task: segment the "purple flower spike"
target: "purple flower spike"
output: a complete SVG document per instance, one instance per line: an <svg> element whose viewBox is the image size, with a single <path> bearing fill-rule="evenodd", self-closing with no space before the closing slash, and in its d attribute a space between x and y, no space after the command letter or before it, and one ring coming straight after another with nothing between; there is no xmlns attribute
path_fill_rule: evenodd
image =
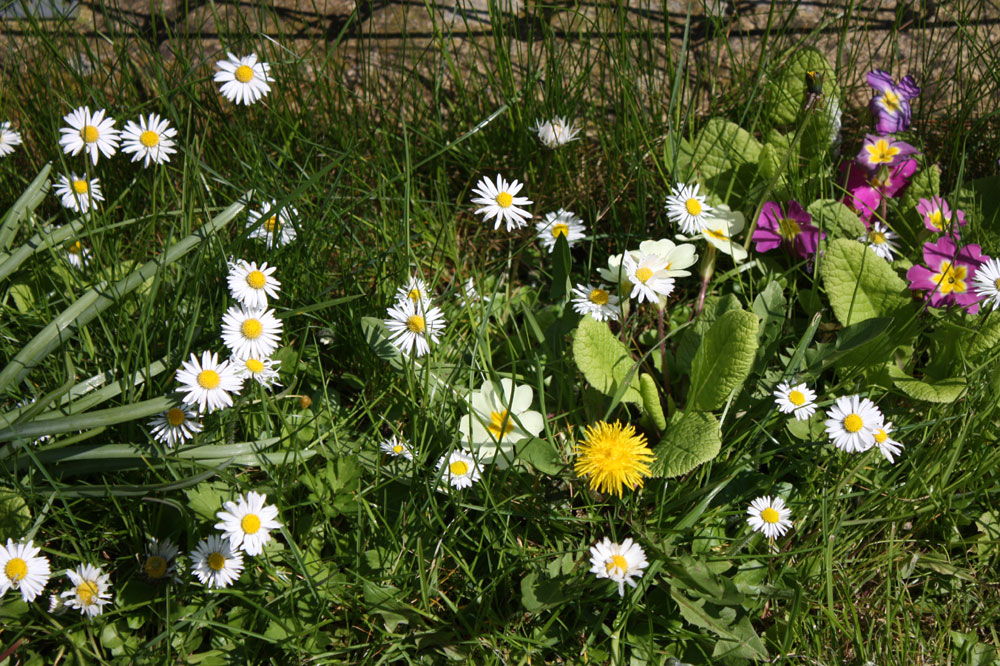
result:
<svg viewBox="0 0 1000 666"><path fill-rule="evenodd" d="M940 308L955 304L965 308L968 313L977 313L979 309L979 297L974 288L973 280L977 269L988 258L982 255L980 245L972 244L958 248L950 237L942 236L934 243L924 243L923 255L926 266L914 265L907 272L911 290L928 292L927 299L931 307Z"/></svg>
<svg viewBox="0 0 1000 666"><path fill-rule="evenodd" d="M811 224L811 217L795 200L787 203L787 214L783 214L780 206L774 202L765 202L752 237L757 252L767 252L783 244L791 251L803 258L808 258L815 254L820 238L825 238L825 233L821 235L819 229Z"/></svg>
<svg viewBox="0 0 1000 666"><path fill-rule="evenodd" d="M916 148L906 142L894 140L891 136L879 136L868 134L857 158L857 162L870 171L875 171L883 167L894 167L904 162L904 158L914 153L918 152Z"/></svg>
<svg viewBox="0 0 1000 666"><path fill-rule="evenodd" d="M957 239L960 235L960 227L966 225L964 213L961 209L956 209L954 219L951 211L946 201L938 196L934 196L929 200L923 198L919 200L916 210L922 215L926 229L936 233L949 233Z"/></svg>
<svg viewBox="0 0 1000 666"><path fill-rule="evenodd" d="M869 106L872 113L876 120L876 131L880 133L889 133L903 131L909 127L911 116L911 109L909 100L918 96L921 90L916 85L912 76L907 75L897 84L888 72L881 70L874 70L867 75L867 83L881 93L872 99Z"/></svg>

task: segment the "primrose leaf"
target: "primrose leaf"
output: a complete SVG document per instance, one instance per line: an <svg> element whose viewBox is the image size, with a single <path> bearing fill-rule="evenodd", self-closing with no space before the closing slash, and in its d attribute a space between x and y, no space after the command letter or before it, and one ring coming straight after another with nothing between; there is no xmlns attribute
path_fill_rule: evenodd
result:
<svg viewBox="0 0 1000 666"><path fill-rule="evenodd" d="M829 243L820 271L824 286L837 319L842 325L847 326L876 317L899 317L910 302L909 291L905 283L887 262L876 255L872 250L856 240L836 239Z"/></svg>
<svg viewBox="0 0 1000 666"><path fill-rule="evenodd" d="M654 476L675 477L685 474L702 464L715 458L721 449L721 440L718 420L710 413L694 411L686 411L669 429L665 436L653 450L656 459L651 466Z"/></svg>
<svg viewBox="0 0 1000 666"><path fill-rule="evenodd" d="M688 399L689 408L706 411L718 409L723 406L731 393L742 385L750 372L757 348L759 322L757 316L744 310L732 310L721 315L711 327L702 340L692 364L691 383Z"/></svg>
<svg viewBox="0 0 1000 666"><path fill-rule="evenodd" d="M770 111L773 122L777 124L789 124L794 122L805 103L807 91L806 73L812 71L819 72L824 96L829 99L840 100L841 90L838 84L835 71L821 51L814 48L797 48L788 58L784 67L772 85L770 91L773 102Z"/></svg>
<svg viewBox="0 0 1000 666"><path fill-rule="evenodd" d="M647 372L640 375L640 391L642 398L643 412L648 415L658 429L662 430L666 428L666 419L662 410L659 392L653 379Z"/></svg>
<svg viewBox="0 0 1000 666"><path fill-rule="evenodd" d="M866 231L864 224L854 212L840 201L832 199L821 199L813 202L807 207L807 211L812 217L812 223L824 230L832 237L843 237L854 239L865 235Z"/></svg>
<svg viewBox="0 0 1000 666"><path fill-rule="evenodd" d="M729 199L730 191L743 198L758 172L757 165L761 151L761 144L748 132L736 124L721 118L712 118L706 124L695 143L692 161L695 171L700 174L705 184L710 191L724 200ZM730 204L735 210L740 202L730 201Z"/></svg>
<svg viewBox="0 0 1000 666"><path fill-rule="evenodd" d="M965 377L954 377L937 380L920 380L908 375L892 362L887 365L889 375L896 387L908 396L917 400L936 403L951 403L957 400L965 391L967 382Z"/></svg>
<svg viewBox="0 0 1000 666"><path fill-rule="evenodd" d="M617 397L621 392L620 401L642 404L638 373L634 372L635 363L626 347L610 330L607 324L599 322L592 317L584 316L581 320L573 339L573 353L575 362L589 383L596 389L608 396Z"/></svg>

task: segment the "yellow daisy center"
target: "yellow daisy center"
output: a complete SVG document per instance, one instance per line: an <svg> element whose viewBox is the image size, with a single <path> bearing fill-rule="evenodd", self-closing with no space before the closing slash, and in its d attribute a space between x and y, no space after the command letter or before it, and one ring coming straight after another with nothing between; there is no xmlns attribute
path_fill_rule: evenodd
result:
<svg viewBox="0 0 1000 666"><path fill-rule="evenodd" d="M241 83L247 83L253 79L253 72L252 68L246 65L241 65L235 69L234 75L237 81Z"/></svg>
<svg viewBox="0 0 1000 666"><path fill-rule="evenodd" d="M142 132L139 138L140 143L147 148L151 148L157 146L160 140L160 137L158 133L147 129L146 131Z"/></svg>
<svg viewBox="0 0 1000 666"><path fill-rule="evenodd" d="M175 407L168 410L166 416L167 422L173 427L177 427L183 424L186 419L186 415L182 409Z"/></svg>
<svg viewBox="0 0 1000 666"><path fill-rule="evenodd" d="M81 604L85 606L90 605L93 601L94 597L99 595L96 583L93 581L84 581L76 587L75 592Z"/></svg>
<svg viewBox="0 0 1000 666"><path fill-rule="evenodd" d="M98 140L99 134L97 127L90 125L85 125L80 131L81 138L87 143L93 143Z"/></svg>
<svg viewBox="0 0 1000 666"><path fill-rule="evenodd" d="M805 395L800 391L796 390L792 390L788 395L788 400L795 405L799 406L803 405L806 401Z"/></svg>
<svg viewBox="0 0 1000 666"><path fill-rule="evenodd" d="M245 365L247 369L251 372L255 374L262 372L265 368L264 364L259 360L250 358L246 360Z"/></svg>
<svg viewBox="0 0 1000 666"><path fill-rule="evenodd" d="M496 195L495 200L498 205L503 208L507 208L512 205L513 197L509 193L505 192L501 192Z"/></svg>
<svg viewBox="0 0 1000 666"><path fill-rule="evenodd" d="M215 571L220 571L225 565L225 559L221 553L212 552L207 559L208 566Z"/></svg>
<svg viewBox="0 0 1000 666"><path fill-rule="evenodd" d="M261 519L255 514L250 513L243 517L240 522L241 529L247 534L254 534L260 530L261 526Z"/></svg>
<svg viewBox="0 0 1000 666"><path fill-rule="evenodd" d="M767 523L773 524L779 522L780 518L779 512L772 507L768 507L761 511L760 518Z"/></svg>
<svg viewBox="0 0 1000 666"><path fill-rule="evenodd" d="M653 271L647 267L641 267L636 272L636 276L641 282L645 284L653 275Z"/></svg>
<svg viewBox="0 0 1000 666"><path fill-rule="evenodd" d="M248 273L246 277L246 282L249 287L253 289L260 289L264 287L266 283L266 277L264 273L258 270L253 270Z"/></svg>
<svg viewBox="0 0 1000 666"><path fill-rule="evenodd" d="M874 230L870 230L868 236L868 240L873 244L879 245L886 242L887 239L884 233Z"/></svg>
<svg viewBox="0 0 1000 666"><path fill-rule="evenodd" d="M89 193L89 183L85 180L79 179L72 182L72 187L75 192L81 195Z"/></svg>
<svg viewBox="0 0 1000 666"><path fill-rule="evenodd" d="M512 422L508 417L508 411L504 410L500 412L491 411L491 421L487 428L493 438L499 442L503 436L510 433L514 427Z"/></svg>
<svg viewBox="0 0 1000 666"><path fill-rule="evenodd" d="M876 432L874 436L875 439L878 444L884 443L888 438L888 434L884 430L880 428Z"/></svg>
<svg viewBox="0 0 1000 666"><path fill-rule="evenodd" d="M241 325L241 332L244 337L251 340L259 338L263 332L263 325L258 319L250 318L244 321Z"/></svg>
<svg viewBox="0 0 1000 666"><path fill-rule="evenodd" d="M415 302L419 301L421 296L420 292L418 288L413 288L408 292L407 297L411 300Z"/></svg>
<svg viewBox="0 0 1000 666"><path fill-rule="evenodd" d="M407 318L406 326L408 330L414 333L423 333L426 329L425 319L421 315L415 314Z"/></svg>
<svg viewBox="0 0 1000 666"><path fill-rule="evenodd" d="M699 216L702 212L702 205L696 198L690 198L685 201L685 208L688 214L692 216Z"/></svg>
<svg viewBox="0 0 1000 666"><path fill-rule="evenodd" d="M25 560L17 557L10 559L5 566L4 571L8 579L15 583L25 578L28 572L27 564Z"/></svg>
<svg viewBox="0 0 1000 666"><path fill-rule="evenodd" d="M897 94L890 90L891 91L886 91L880 101L881 105L887 110L893 113L898 113L901 109L901 101Z"/></svg>
<svg viewBox="0 0 1000 666"><path fill-rule="evenodd" d="M784 239L789 241L793 240L802 232L800 226L796 220L788 218L782 218L778 220L779 229L779 233Z"/></svg>
<svg viewBox="0 0 1000 666"><path fill-rule="evenodd" d="M72 254L82 254L82 246L80 240L70 245L67 251Z"/></svg>
<svg viewBox="0 0 1000 666"><path fill-rule="evenodd" d="M221 376L214 370L207 369L200 372L197 377L197 382L200 387L210 390L218 388L221 382Z"/></svg>
<svg viewBox="0 0 1000 666"><path fill-rule="evenodd" d="M862 418L858 415L854 413L850 413L843 421L844 428L851 433L855 433L861 430L864 424Z"/></svg>
<svg viewBox="0 0 1000 666"><path fill-rule="evenodd" d="M449 463L449 471L452 476L465 476L469 470L469 466L466 462L459 460Z"/></svg>
<svg viewBox="0 0 1000 666"><path fill-rule="evenodd" d="M891 164L897 154L901 153L900 148L893 146L886 139L879 139L874 143L864 147L868 152L868 162L873 165L882 164Z"/></svg>
<svg viewBox="0 0 1000 666"><path fill-rule="evenodd" d="M633 426L624 426L617 420L613 425L602 421L586 428L584 442L577 446L576 452L578 457L575 467L577 476L590 476L590 487L605 493L621 495L623 486L634 488L643 486L643 478L651 475L649 464L655 458L642 434L637 435Z"/></svg>
<svg viewBox="0 0 1000 666"><path fill-rule="evenodd" d="M401 455L404 452L405 448L402 444L397 444L392 447L392 451L397 455Z"/></svg>
<svg viewBox="0 0 1000 666"><path fill-rule="evenodd" d="M930 278L939 285L939 292L944 295L954 292L959 293L964 293L967 289L965 280L968 272L967 267L962 265L954 265L949 262L945 261L941 263L940 271Z"/></svg>
<svg viewBox="0 0 1000 666"><path fill-rule="evenodd" d="M607 304L609 300L609 292L606 290L597 288L591 291L588 298L594 304L603 306Z"/></svg>
<svg viewBox="0 0 1000 666"><path fill-rule="evenodd" d="M143 566L144 571L148 577L156 579L161 578L166 574L167 568L167 560L163 557L159 555L150 555L147 559Z"/></svg>
<svg viewBox="0 0 1000 666"><path fill-rule="evenodd" d="M999 291L1000 289L1000 279L999 277L996 281L995 279L994 285Z"/></svg>
<svg viewBox="0 0 1000 666"><path fill-rule="evenodd" d="M277 218L277 216L272 216L264 222L263 227L267 233L276 233L280 232L281 228L281 223Z"/></svg>
<svg viewBox="0 0 1000 666"><path fill-rule="evenodd" d="M724 241L728 241L729 237L721 230L705 229L704 232L709 236L718 240Z"/></svg>
<svg viewBox="0 0 1000 666"><path fill-rule="evenodd" d="M606 572L610 574L615 569L625 572L627 568L627 561L623 555L615 554L610 557L606 564Z"/></svg>
<svg viewBox="0 0 1000 666"><path fill-rule="evenodd" d="M558 238L560 236L568 236L569 229L568 225L561 223L557 223L551 228L551 233L554 238Z"/></svg>

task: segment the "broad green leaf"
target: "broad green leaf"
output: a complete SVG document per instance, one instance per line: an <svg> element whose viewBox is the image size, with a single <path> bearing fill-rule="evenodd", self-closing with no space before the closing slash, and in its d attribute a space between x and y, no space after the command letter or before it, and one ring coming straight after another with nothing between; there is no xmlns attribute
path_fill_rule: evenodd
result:
<svg viewBox="0 0 1000 666"><path fill-rule="evenodd" d="M761 660L768 660L768 653L745 616L736 621L736 612L733 608L713 606L707 603L705 599L691 600L678 588L671 588L671 596L678 605L682 617L688 622L696 626L710 631L722 639L717 645L723 645L723 651L731 656L741 656Z"/></svg>
<svg viewBox="0 0 1000 666"><path fill-rule="evenodd" d="M933 164L918 170L912 177L908 186L903 191L901 198L901 204L903 208L915 208L921 198L929 199L940 194L940 170L938 166Z"/></svg>
<svg viewBox="0 0 1000 666"><path fill-rule="evenodd" d="M773 122L777 124L788 124L793 123L804 106L807 92L806 73L811 70L822 74L822 86L824 97L841 100L841 90L837 80L835 71L821 51L814 48L796 48L793 53L788 57L782 70L774 79L769 91L772 99L770 114Z"/></svg>
<svg viewBox="0 0 1000 666"><path fill-rule="evenodd" d="M788 432L798 439L806 441L819 441L825 438L825 413L821 411L816 411L809 419L799 420L793 417L789 417L786 423L786 428Z"/></svg>
<svg viewBox="0 0 1000 666"><path fill-rule="evenodd" d="M536 573L530 573L521 580L521 599L525 609L530 612L537 612L556 605L560 603L566 599L564 585L557 581L542 578Z"/></svg>
<svg viewBox="0 0 1000 666"><path fill-rule="evenodd" d="M524 442L518 444L516 459L520 462L526 462L541 473L555 475L561 472L564 466L556 449L548 439L536 438L531 438Z"/></svg>
<svg viewBox="0 0 1000 666"><path fill-rule="evenodd" d="M674 180L688 182L691 178L691 167L694 154L694 148L686 139L670 132L664 139L664 164Z"/></svg>
<svg viewBox="0 0 1000 666"><path fill-rule="evenodd" d="M936 403L951 403L957 400L965 391L967 384L966 377L955 377L938 380L921 380L911 377L901 370L893 362L887 365L889 375L898 389L913 399Z"/></svg>
<svg viewBox="0 0 1000 666"><path fill-rule="evenodd" d="M731 310L738 310L742 308L740 301L734 294L729 293L721 297L711 296L707 298L701 313L693 324L682 332L676 353L678 366L682 373L689 375L692 363L703 338L714 322L723 314Z"/></svg>
<svg viewBox="0 0 1000 666"><path fill-rule="evenodd" d="M677 422L672 424L663 439L654 449L656 459L651 466L653 474L657 476L674 477L685 474L702 464L715 458L721 448L721 439L718 421L711 413L686 410Z"/></svg>
<svg viewBox="0 0 1000 666"><path fill-rule="evenodd" d="M642 398L643 412L648 415L658 429L662 431L666 428L666 419L662 410L659 392L653 377L646 373L640 374L640 391Z"/></svg>
<svg viewBox="0 0 1000 666"><path fill-rule="evenodd" d="M21 314L27 314L31 312L33 308L35 300L33 292L29 285L22 283L11 284L9 292L13 299L16 307Z"/></svg>
<svg viewBox="0 0 1000 666"><path fill-rule="evenodd" d="M31 523L31 512L24 499L17 493L10 489L0 488L0 535L18 535L23 533Z"/></svg>
<svg viewBox="0 0 1000 666"><path fill-rule="evenodd" d="M836 239L829 243L821 267L821 277L836 318L845 326L876 317L898 317L910 302L909 291L905 283L887 262L876 255L873 250L857 241L845 239Z"/></svg>
<svg viewBox="0 0 1000 666"><path fill-rule="evenodd" d="M738 198L745 196L758 171L758 164L762 145L748 132L734 123L721 118L712 118L707 123L699 135L694 147L693 165L695 172L699 174L710 192L724 200L728 200L733 209L738 208L739 202L729 198L731 191Z"/></svg>
<svg viewBox="0 0 1000 666"><path fill-rule="evenodd" d="M731 310L720 316L704 337L692 363L691 380L687 404L689 409L710 411L721 408L734 390L738 390L749 374L758 345L758 335L759 322L755 314L741 310Z"/></svg>
<svg viewBox="0 0 1000 666"><path fill-rule="evenodd" d="M411 624L416 623L420 620L420 616L415 610L400 599L402 593L397 587L389 585L383 586L366 580L362 586L364 593L364 597L369 612L377 614L382 617L387 631L396 632L401 624Z"/></svg>
<svg viewBox="0 0 1000 666"><path fill-rule="evenodd" d="M586 315L581 320L573 339L573 353L575 362L587 380L593 387L606 395L614 397L621 393L620 401L642 404L642 397L639 391L639 381L637 373L633 371L635 364L627 348L610 330L606 324Z"/></svg>
<svg viewBox="0 0 1000 666"><path fill-rule="evenodd" d="M973 328L963 329L959 337L959 343L969 357L993 351L1000 345L1000 312L992 311L985 316L979 315L966 315L966 320L972 324Z"/></svg>
<svg viewBox="0 0 1000 666"><path fill-rule="evenodd" d="M567 294L571 293L572 287L571 279L572 257L569 245L564 233L557 238L554 249L551 255L553 268L553 280L550 291L550 298L555 302L561 301Z"/></svg>
<svg viewBox="0 0 1000 666"><path fill-rule="evenodd" d="M361 325L366 341L378 357L387 362L396 370L402 371L405 365L400 351L388 340L388 332L382 320L372 317L362 317Z"/></svg>
<svg viewBox="0 0 1000 666"><path fill-rule="evenodd" d="M807 207L807 211L812 217L812 223L826 231L830 238L843 238L856 239L865 235L866 231L864 224L854 212L840 201L831 199L821 199L813 202Z"/></svg>
<svg viewBox="0 0 1000 666"><path fill-rule="evenodd" d="M755 297L752 307L752 311L761 321L758 333L762 345L759 354L768 350L772 344L776 342L781 332L787 312L787 303L780 284L776 281L772 281Z"/></svg>

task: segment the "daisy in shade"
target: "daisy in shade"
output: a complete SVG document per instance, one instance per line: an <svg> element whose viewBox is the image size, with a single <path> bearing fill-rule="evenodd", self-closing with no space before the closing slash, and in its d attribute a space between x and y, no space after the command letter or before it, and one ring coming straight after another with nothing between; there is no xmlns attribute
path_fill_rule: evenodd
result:
<svg viewBox="0 0 1000 666"><path fill-rule="evenodd" d="M973 281L976 294L979 298L984 299L981 304L984 311L988 307L992 306L992 310L996 311L1000 305L1000 258L990 258L983 255L985 260L975 272Z"/></svg>
<svg viewBox="0 0 1000 666"><path fill-rule="evenodd" d="M297 236L293 223L293 218L298 216L296 209L289 205L279 208L276 200L271 200L264 210L248 212L249 228L254 229L248 238L255 239L261 239L265 241L268 247L278 247L286 245L294 241Z"/></svg>
<svg viewBox="0 0 1000 666"><path fill-rule="evenodd" d="M486 301L490 301L489 297L481 296L476 289L473 278L470 276L463 286L463 294L459 297L461 306L464 307L469 304L477 302L481 300Z"/></svg>
<svg viewBox="0 0 1000 666"><path fill-rule="evenodd" d="M895 140L890 136L879 136L868 134L855 161L870 171L876 171L884 167L893 167L901 163L907 156L918 152L913 146L905 142Z"/></svg>
<svg viewBox="0 0 1000 666"><path fill-rule="evenodd" d="M111 117L105 117L105 110L101 109L93 113L86 107L79 107L65 116L63 121L69 126L60 129L63 136L58 140L65 153L75 156L85 149L89 154L95 166L101 153L107 158L112 157L118 149L119 141L119 132L114 128L115 122Z"/></svg>
<svg viewBox="0 0 1000 666"><path fill-rule="evenodd" d="M202 430L202 424L198 421L196 412L187 405L181 405L169 409L153 418L148 424L152 431L153 437L159 442L167 446L171 447L193 438L195 434Z"/></svg>
<svg viewBox="0 0 1000 666"><path fill-rule="evenodd" d="M159 165L170 160L170 155L176 152L173 139L177 134L177 130L171 127L167 120L154 113L144 118L140 115L138 124L132 121L128 121L121 135L122 141L122 152L132 154L132 162L144 161L143 167L148 167L151 162Z"/></svg>
<svg viewBox="0 0 1000 666"><path fill-rule="evenodd" d="M177 371L176 378L182 385L180 389L184 393L183 402L187 404L197 404L201 413L209 413L220 408L232 406L232 399L230 393L240 393L243 382L232 365L227 361L219 363L216 353L204 351L200 362L195 354L190 354L190 360L183 362L182 369Z"/></svg>
<svg viewBox="0 0 1000 666"><path fill-rule="evenodd" d="M442 473L442 478L456 489L462 489L470 487L481 478L478 464L471 452L456 450L447 455L440 458L437 465L437 470Z"/></svg>
<svg viewBox="0 0 1000 666"><path fill-rule="evenodd" d="M747 511L748 517L747 522L754 531L762 532L769 539L773 539L779 536L783 536L792 525L790 518L790 511L780 497L763 496L753 500Z"/></svg>
<svg viewBox="0 0 1000 666"><path fill-rule="evenodd" d="M666 264L660 256L655 254L640 254L639 260L634 260L631 254L626 253L623 258L622 266L633 287L629 297L637 299L640 304L645 300L655 303L660 303L661 297L665 298L671 294L674 288L675 280L666 274Z"/></svg>
<svg viewBox="0 0 1000 666"><path fill-rule="evenodd" d="M63 207L70 209L76 212L87 212L96 206L95 202L104 200L98 178L89 180L79 177L75 173L71 173L69 177L61 174L56 185L55 194L60 197L60 201Z"/></svg>
<svg viewBox="0 0 1000 666"><path fill-rule="evenodd" d="M241 260L228 262L229 272L227 278L229 289L233 298L248 308L255 309L261 309L266 308L269 298L274 299L278 298L280 283L273 277L276 267L268 267L267 262L262 263L258 268L257 263Z"/></svg>
<svg viewBox="0 0 1000 666"><path fill-rule="evenodd" d="M775 202L766 202L762 208L752 239L757 252L767 252L783 245L791 252L802 258L808 258L815 254L820 240L827 236L811 223L811 216L795 200L788 202L786 212Z"/></svg>
<svg viewBox="0 0 1000 666"><path fill-rule="evenodd" d="M518 443L537 436L544 428L545 420L542 414L531 409L533 398L533 389L527 385L515 385L510 378L501 378L497 384L489 380L484 381L479 391L472 392L469 397L469 414L461 419L459 427L462 443L471 445L478 460L484 464L495 462L503 468L513 461L516 455L515 448Z"/></svg>
<svg viewBox="0 0 1000 666"><path fill-rule="evenodd" d="M595 287L590 284L577 284L573 289L573 296L572 303L575 312L582 315L588 315L599 321L609 320L618 321L620 313L619 300L617 296L611 294L605 285L601 284Z"/></svg>
<svg viewBox="0 0 1000 666"><path fill-rule="evenodd" d="M383 321L389 332L389 341L401 352L419 357L427 354L430 350L429 342L437 343L441 332L446 324L440 308L433 306L425 310L421 308L419 303L407 299L398 302L387 309L389 318Z"/></svg>
<svg viewBox="0 0 1000 666"><path fill-rule="evenodd" d="M884 224L878 221L871 222L871 227L864 236L859 237L857 240L867 245L881 258L887 261L892 262L894 254L898 253L898 246L895 241L899 237Z"/></svg>
<svg viewBox="0 0 1000 666"><path fill-rule="evenodd" d="M559 209L558 211L547 213L544 220L536 223L537 236L541 244L549 254L553 252L557 241L560 236L565 237L570 247L576 242L585 238L586 229L582 220L573 213L564 209Z"/></svg>
<svg viewBox="0 0 1000 666"><path fill-rule="evenodd" d="M779 412L787 414L793 414L796 420L807 420L815 413L817 406L815 402L816 394L803 383L793 386L788 382L781 382L773 393Z"/></svg>
<svg viewBox="0 0 1000 666"><path fill-rule="evenodd" d="M168 538L161 541L154 537L150 539L147 549L147 555L142 566L143 572L148 579L155 581L166 580L175 573L176 565L175 559L179 551L178 547Z"/></svg>
<svg viewBox="0 0 1000 666"><path fill-rule="evenodd" d="M909 100L919 96L921 89L916 86L914 78L909 75L902 78L897 84L888 72L881 70L875 70L868 73L867 80L868 84L879 92L870 102L869 107L873 115L877 119L876 131L884 134L904 131L909 127L911 116L911 110Z"/></svg>
<svg viewBox="0 0 1000 666"><path fill-rule="evenodd" d="M12 125L8 120L0 124L0 157L4 157L14 152L15 147L22 144L22 138L19 132L11 129Z"/></svg>
<svg viewBox="0 0 1000 666"><path fill-rule="evenodd" d="M26 543L17 543L8 538L5 546L0 546L0 597L6 594L8 590L12 588L20 593L24 602L31 602L43 591L50 578L50 566L47 558L39 555L40 551L30 540Z"/></svg>
<svg viewBox="0 0 1000 666"><path fill-rule="evenodd" d="M240 358L236 357L229 360L235 366L238 374L244 381L252 379L265 388L270 389L275 386L282 386L277 380L279 376L277 369L281 362L270 358L262 357L258 358L254 357Z"/></svg>
<svg viewBox="0 0 1000 666"><path fill-rule="evenodd" d="M484 212L484 218L488 223L491 218L495 217L495 231L503 221L508 232L525 226L527 222L532 216L529 212L519 207L534 203L525 197L516 197L517 194L524 186L516 180L509 183L498 174L495 184L484 176L473 189L473 193L479 196L472 199L472 203L483 206L474 212L478 215Z"/></svg>
<svg viewBox="0 0 1000 666"><path fill-rule="evenodd" d="M623 426L618 420L613 425L600 420L595 426L586 426L584 441L576 446L575 472L580 477L589 477L590 488L604 493L621 496L623 487L634 489L643 486L643 478L651 475L650 463L656 458L648 446L645 436L637 433L632 425Z"/></svg>
<svg viewBox="0 0 1000 666"><path fill-rule="evenodd" d="M875 432L884 423L884 417L875 405L869 399L855 395L838 397L834 405L827 413L828 418L825 422L825 428L828 435L837 448L849 453L868 451L875 443Z"/></svg>
<svg viewBox="0 0 1000 666"><path fill-rule="evenodd" d="M577 135L579 131L572 121L568 122L565 118L556 115L553 119L544 121L538 119L535 124L531 129L537 136L538 140L545 146L551 149L555 149L572 141L578 139Z"/></svg>
<svg viewBox="0 0 1000 666"><path fill-rule="evenodd" d="M235 103L249 105L257 102L269 93L273 79L270 75L270 65L265 62L259 62L255 53L241 58L228 51L226 60L217 61L216 66L220 71L215 72L214 81L221 84L220 93L230 101Z"/></svg>
<svg viewBox="0 0 1000 666"><path fill-rule="evenodd" d="M80 241L75 241L68 246L66 250L66 259L70 265L79 270L84 268L89 261L90 254L90 250L82 245Z"/></svg>
<svg viewBox="0 0 1000 666"><path fill-rule="evenodd" d="M261 358L268 357L278 348L283 325L274 315L273 310L248 309L241 306L231 306L223 316L222 339L235 356L242 358Z"/></svg>
<svg viewBox="0 0 1000 666"><path fill-rule="evenodd" d="M413 454L410 445L404 440L393 435L381 443L381 450L392 457L402 457L408 460L413 460Z"/></svg>
<svg viewBox="0 0 1000 666"><path fill-rule="evenodd" d="M644 570L649 564L642 548L628 537L620 544L615 543L606 537L590 548L591 573L595 574L598 579L610 579L618 584L619 595L624 597L624 584L628 583L634 589L637 585L633 578L641 577Z"/></svg>
<svg viewBox="0 0 1000 666"><path fill-rule="evenodd" d="M953 304L963 307L970 313L977 313L979 309L979 296L973 287L974 276L981 263L990 258L981 254L980 245L971 244L958 248L950 236L943 235L934 243L925 243L923 250L924 265L914 265L907 272L906 277L910 282L909 289L916 291L924 291L929 305L935 308L943 308Z"/></svg>
<svg viewBox="0 0 1000 666"><path fill-rule="evenodd" d="M270 530L281 528L281 523L277 522L278 510L275 505L265 505L266 495L250 491L245 498L241 495L238 499L238 504L228 500L223 506L225 510L215 514L220 521L214 527L223 532L233 549L240 548L251 556L259 555L270 540Z"/></svg>
<svg viewBox="0 0 1000 666"><path fill-rule="evenodd" d="M880 452L890 463L894 463L895 457L899 455L904 445L890 438L889 436L893 429L893 425L890 421L876 429L874 436L876 445Z"/></svg>
<svg viewBox="0 0 1000 666"><path fill-rule="evenodd" d="M921 214L925 227L929 230L936 233L949 233L956 238L960 238L960 228L967 224L963 210L956 209L954 216L946 200L938 196L932 196L930 200L924 198L920 199L916 208L917 212Z"/></svg>
<svg viewBox="0 0 1000 666"><path fill-rule="evenodd" d="M62 593L61 596L67 607L78 609L80 613L92 617L102 614L104 605L111 603L110 585L109 574L104 574L100 568L87 564L78 566L76 570L68 570L64 573L71 581L73 588Z"/></svg>
<svg viewBox="0 0 1000 666"><path fill-rule="evenodd" d="M421 278L415 275L410 277L407 283L397 288L396 295L396 299L397 303L408 299L420 304L420 309L425 310L431 306L431 296L427 288L426 282Z"/></svg>
<svg viewBox="0 0 1000 666"><path fill-rule="evenodd" d="M689 235L699 233L705 228L706 220L713 209L705 203L706 195L699 195L699 185L676 184L673 188L665 203L669 220L679 225L681 233Z"/></svg>
<svg viewBox="0 0 1000 666"><path fill-rule="evenodd" d="M209 588L223 588L228 587L238 579L244 567L242 553L233 549L229 541L222 536L213 534L199 542L191 555L191 571L198 580Z"/></svg>

